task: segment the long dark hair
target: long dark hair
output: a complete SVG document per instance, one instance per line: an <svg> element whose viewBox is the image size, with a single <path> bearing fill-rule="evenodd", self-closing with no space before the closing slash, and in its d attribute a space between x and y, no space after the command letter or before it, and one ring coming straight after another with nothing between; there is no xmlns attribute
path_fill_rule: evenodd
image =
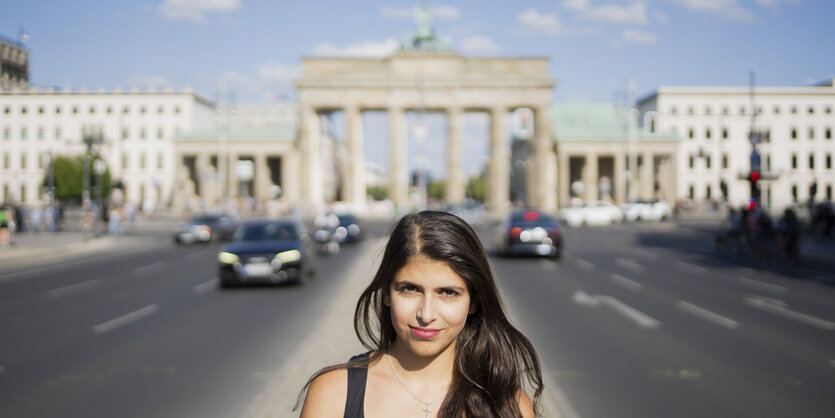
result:
<svg viewBox="0 0 835 418"><path fill-rule="evenodd" d="M387 243L381 263L373 280L360 297L355 311L354 322L355 331L362 344L373 352L370 358L325 368L316 373L308 382L302 393L318 375L341 368L364 367L389 350L397 336L391 320L390 308L383 303L383 296L388 291L397 273L411 258L419 255L434 260L446 263L466 283L475 312L469 315L465 325L456 340L455 363L451 385L439 412L440 417L522 417L517 396L523 385L523 375L534 390L533 402L536 409L543 387L539 361L531 342L507 320L486 254L476 234L466 222L454 215L443 212L424 211L404 216L395 226Z"/></svg>

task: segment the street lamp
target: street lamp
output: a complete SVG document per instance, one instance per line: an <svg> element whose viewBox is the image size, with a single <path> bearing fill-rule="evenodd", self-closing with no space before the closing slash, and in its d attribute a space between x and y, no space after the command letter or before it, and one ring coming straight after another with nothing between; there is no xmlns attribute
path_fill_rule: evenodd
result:
<svg viewBox="0 0 835 418"><path fill-rule="evenodd" d="M97 229L96 227L98 220L101 216L103 207L102 202L102 189L101 182L102 176L105 172L106 168L105 162L100 159L96 159L93 164L93 169L96 176L96 205L99 212L94 215L93 222L94 229L93 227L94 234Z"/></svg>
<svg viewBox="0 0 835 418"><path fill-rule="evenodd" d="M104 141L103 135L100 126L86 125L82 127L82 140L86 147L83 169L83 186L82 205L85 213L85 217L89 216L92 209L90 198L90 191L89 170L92 148L95 145L103 143ZM95 218L94 215L92 221L95 222Z"/></svg>

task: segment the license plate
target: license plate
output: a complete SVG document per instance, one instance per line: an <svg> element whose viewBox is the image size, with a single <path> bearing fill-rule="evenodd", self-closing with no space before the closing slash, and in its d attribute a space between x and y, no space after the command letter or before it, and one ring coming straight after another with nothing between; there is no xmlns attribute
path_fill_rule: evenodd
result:
<svg viewBox="0 0 835 418"><path fill-rule="evenodd" d="M255 263L253 264L248 264L244 265L242 271L244 275L252 277L262 277L269 276L272 272L272 266L267 263Z"/></svg>

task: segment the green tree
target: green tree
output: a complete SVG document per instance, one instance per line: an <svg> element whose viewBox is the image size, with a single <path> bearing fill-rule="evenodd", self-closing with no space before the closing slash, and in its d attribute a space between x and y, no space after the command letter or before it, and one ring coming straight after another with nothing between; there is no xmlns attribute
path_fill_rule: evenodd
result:
<svg viewBox="0 0 835 418"><path fill-rule="evenodd" d="M483 176L473 176L468 179L466 187L466 196L472 199L484 203L486 196L486 182Z"/></svg>
<svg viewBox="0 0 835 418"><path fill-rule="evenodd" d="M372 197L376 201L380 201L386 199L388 193L387 191L387 187L383 185L374 185L372 186L367 186L367 195Z"/></svg>
<svg viewBox="0 0 835 418"><path fill-rule="evenodd" d="M81 201L83 190L83 185L84 163L85 159L83 155L67 156L62 155L54 158L53 162L54 184L56 191L55 197L62 200ZM107 167L101 179L102 191L102 198L107 198L111 190L111 177L109 169ZM88 167L88 172L91 190L91 198L95 199L95 195L93 191L96 184L96 177L93 171L93 162L99 156L93 156ZM42 185L48 187L49 173L45 172Z"/></svg>
<svg viewBox="0 0 835 418"><path fill-rule="evenodd" d="M442 180L431 180L428 189L428 194L431 199L438 200L443 200L445 196L445 180L441 179Z"/></svg>

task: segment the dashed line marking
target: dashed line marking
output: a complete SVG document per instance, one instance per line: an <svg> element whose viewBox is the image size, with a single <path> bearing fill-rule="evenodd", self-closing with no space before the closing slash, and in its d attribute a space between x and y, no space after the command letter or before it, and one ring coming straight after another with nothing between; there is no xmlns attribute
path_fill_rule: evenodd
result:
<svg viewBox="0 0 835 418"><path fill-rule="evenodd" d="M740 326L739 322L695 305L688 302L679 300L678 303L678 307L684 311L711 322L718 324L729 329L736 329Z"/></svg>
<svg viewBox="0 0 835 418"><path fill-rule="evenodd" d="M133 271L133 277L139 277L156 273L161 271L164 269L165 263L163 262L158 262L146 266L135 268Z"/></svg>
<svg viewBox="0 0 835 418"><path fill-rule="evenodd" d="M783 306L771 303L763 298L748 296L745 300L745 304L758 309L775 314L820 328L830 331L835 330L835 323L827 320L787 309Z"/></svg>
<svg viewBox="0 0 835 418"><path fill-rule="evenodd" d="M582 291L576 291L572 297L572 301L576 304L583 306L590 307L595 307L599 306L601 302L593 296L591 296Z"/></svg>
<svg viewBox="0 0 835 418"><path fill-rule="evenodd" d="M103 334L129 324L151 316L159 311L158 305L153 304L140 309L114 319L97 325L93 327L93 332L97 334Z"/></svg>
<svg viewBox="0 0 835 418"><path fill-rule="evenodd" d="M631 290L636 291L641 291L643 287L643 284L627 278L613 272L610 276L611 281L616 284Z"/></svg>
<svg viewBox="0 0 835 418"><path fill-rule="evenodd" d="M623 258L618 258L616 261L616 265L621 268L626 269L632 272L637 273L642 273L646 270L645 266L641 265L631 259Z"/></svg>
<svg viewBox="0 0 835 418"><path fill-rule="evenodd" d="M100 286L100 280L91 280L59 288L53 289L47 292L48 297L53 298L57 298L67 296L85 291L94 289Z"/></svg>
<svg viewBox="0 0 835 418"><path fill-rule="evenodd" d="M219 281L217 278L213 279L193 287L193 292L196 294L201 295L216 289Z"/></svg>
<svg viewBox="0 0 835 418"><path fill-rule="evenodd" d="M655 329L661 326L661 322L626 304L610 296L596 296L597 299L605 305L611 308L633 322L641 328L650 329Z"/></svg>
<svg viewBox="0 0 835 418"><path fill-rule="evenodd" d="M591 263L585 260L577 258L575 261L576 266L581 270L588 272L593 271L596 267Z"/></svg>
<svg viewBox="0 0 835 418"><path fill-rule="evenodd" d="M637 256L650 259L655 259L657 258L657 254L648 251L643 249L638 248L633 250L633 253Z"/></svg>
<svg viewBox="0 0 835 418"><path fill-rule="evenodd" d="M763 291L767 291L773 293L782 294L786 293L788 289L785 287L768 283L763 282L745 277L739 275L738 279L738 283L743 286Z"/></svg>

